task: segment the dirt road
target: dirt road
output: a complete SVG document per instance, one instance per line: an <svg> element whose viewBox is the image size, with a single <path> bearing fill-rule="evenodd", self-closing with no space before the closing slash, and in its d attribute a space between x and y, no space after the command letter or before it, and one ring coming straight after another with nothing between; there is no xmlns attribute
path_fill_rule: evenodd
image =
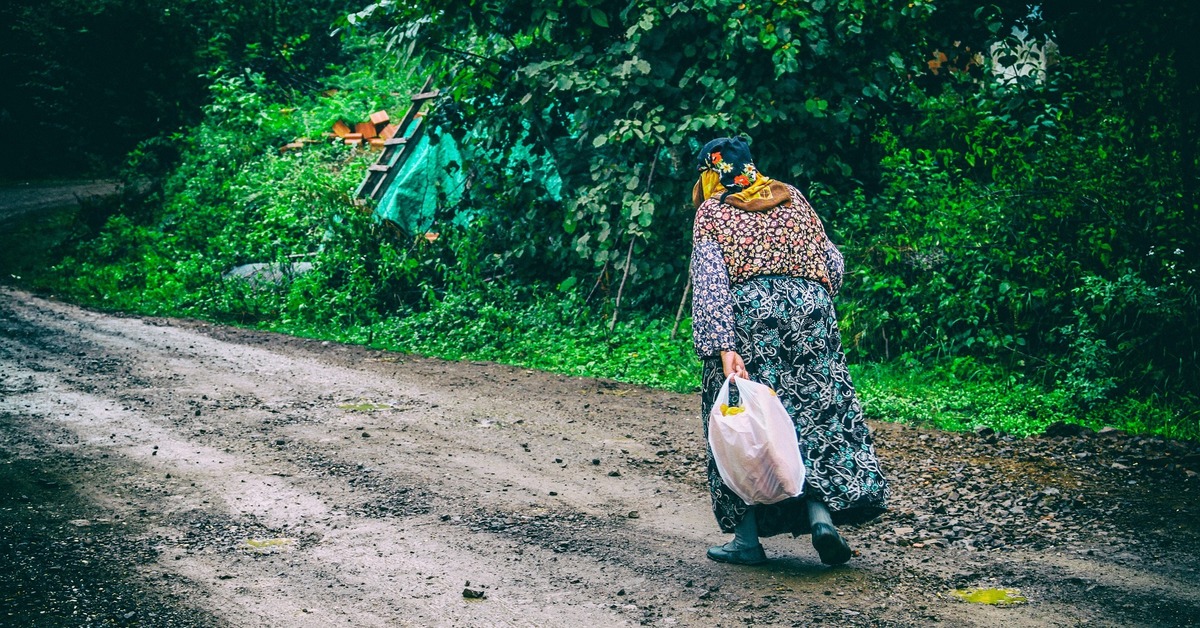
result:
<svg viewBox="0 0 1200 628"><path fill-rule="evenodd" d="M120 183L112 180L96 180L92 181L76 181L25 183L0 186L0 224L29 212L77 204L82 200L113 195L120 191Z"/></svg>
<svg viewBox="0 0 1200 628"><path fill-rule="evenodd" d="M708 562L705 547L725 540L713 522L704 485L698 397L482 363L452 363L187 321L112 317L0 288L0 554L0 625L362 626L662 626L809 625L953 626L1186 625L1200 617L1199 451L1194 446L1118 435L1026 439L948 434L889 424L873 424L896 495L892 512L870 524L844 531L859 554L847 567L826 569L803 537L765 539L769 563L755 568ZM1016 587L1029 602L1000 608L963 602L950 592L963 587Z"/></svg>

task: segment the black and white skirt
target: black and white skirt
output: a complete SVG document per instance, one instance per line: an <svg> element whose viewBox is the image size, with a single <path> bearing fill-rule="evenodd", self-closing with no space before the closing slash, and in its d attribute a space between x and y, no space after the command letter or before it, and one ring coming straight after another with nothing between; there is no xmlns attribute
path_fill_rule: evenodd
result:
<svg viewBox="0 0 1200 628"><path fill-rule="evenodd" d="M830 509L835 524L862 523L883 514L890 493L847 368L832 298L822 284L801 278L771 276L754 278L732 286L738 353L742 356L751 379L774 388L794 422L807 475L804 496L771 505L748 506L722 482L710 450L708 454L708 478L715 516L723 532L731 532L750 508L755 508L759 535L767 537L783 533L806 534L810 532L804 497L820 498ZM702 414L707 444L708 415L725 378L719 357L704 360L702 379Z"/></svg>

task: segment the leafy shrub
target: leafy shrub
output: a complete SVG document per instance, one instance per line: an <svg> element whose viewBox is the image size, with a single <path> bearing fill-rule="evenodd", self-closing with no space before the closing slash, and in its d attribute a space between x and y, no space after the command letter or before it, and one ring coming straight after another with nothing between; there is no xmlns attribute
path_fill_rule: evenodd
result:
<svg viewBox="0 0 1200 628"><path fill-rule="evenodd" d="M1150 166L1163 158L1146 156L1140 164L1120 155L1131 141L1132 126L1109 111L1087 114L1086 93L1065 70L1038 89L983 88L968 101L952 90L924 103L925 121L878 133L877 141L885 149L883 191L873 198L859 193L840 214L850 271L841 314L856 355L884 359L905 355L932 361L957 356L973 356L1047 380L1080 409L1099 407L1123 396L1176 396L1182 408L1193 404L1200 385L1195 364L1197 281L1178 238L1188 232L1176 168ZM1173 250L1164 250L1163 243L1179 242Z"/></svg>

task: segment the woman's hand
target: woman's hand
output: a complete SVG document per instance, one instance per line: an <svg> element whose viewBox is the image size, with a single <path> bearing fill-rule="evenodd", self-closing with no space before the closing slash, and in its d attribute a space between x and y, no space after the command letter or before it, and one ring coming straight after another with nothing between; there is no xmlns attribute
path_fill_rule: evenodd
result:
<svg viewBox="0 0 1200 628"><path fill-rule="evenodd" d="M743 360L739 354L735 351L721 351L721 358L725 375L727 378L732 374L739 378L750 379Z"/></svg>

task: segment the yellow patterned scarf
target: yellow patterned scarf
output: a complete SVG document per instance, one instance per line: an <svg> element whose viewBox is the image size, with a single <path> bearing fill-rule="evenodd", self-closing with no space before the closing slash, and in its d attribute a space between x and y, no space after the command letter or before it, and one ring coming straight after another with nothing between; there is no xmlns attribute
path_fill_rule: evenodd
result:
<svg viewBox="0 0 1200 628"><path fill-rule="evenodd" d="M740 192L726 195L726 188L720 183L720 175L712 170L704 170L693 188L692 197L694 206L698 208L706 199L716 197L729 204L745 211L763 211L790 201L790 195L785 185L760 173L756 180L751 185Z"/></svg>

